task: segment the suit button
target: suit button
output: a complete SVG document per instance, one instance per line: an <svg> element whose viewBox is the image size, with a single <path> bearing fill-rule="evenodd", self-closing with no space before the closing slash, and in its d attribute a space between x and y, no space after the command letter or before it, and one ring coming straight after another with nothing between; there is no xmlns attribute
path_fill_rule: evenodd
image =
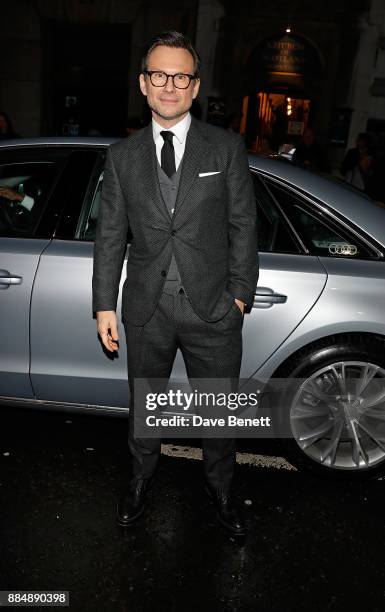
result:
<svg viewBox="0 0 385 612"><path fill-rule="evenodd" d="M175 229L171 231L171 235L174 236L175 236L177 232L176 231Z"/></svg>
<svg viewBox="0 0 385 612"><path fill-rule="evenodd" d="M165 273L167 272L163 270L162 272L161 270L161 276L164 277L165 277L167 273Z"/></svg>

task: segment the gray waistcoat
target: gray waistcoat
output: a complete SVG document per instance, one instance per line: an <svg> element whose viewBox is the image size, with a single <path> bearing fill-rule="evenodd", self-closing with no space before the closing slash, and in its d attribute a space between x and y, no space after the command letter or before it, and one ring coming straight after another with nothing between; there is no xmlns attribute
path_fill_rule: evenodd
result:
<svg viewBox="0 0 385 612"><path fill-rule="evenodd" d="M159 182L162 195L164 202L171 217L172 217L174 210L179 187L180 175L181 175L182 159L179 164L177 172L170 178L168 176L164 171L158 161L157 166ZM172 254L172 258L170 264L165 285L165 289L171 286L177 290L182 287L181 280L174 254Z"/></svg>

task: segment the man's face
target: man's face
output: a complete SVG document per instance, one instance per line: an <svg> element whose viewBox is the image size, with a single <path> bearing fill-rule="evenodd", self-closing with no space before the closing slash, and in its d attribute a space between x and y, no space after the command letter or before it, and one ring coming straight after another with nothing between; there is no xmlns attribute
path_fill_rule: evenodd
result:
<svg viewBox="0 0 385 612"><path fill-rule="evenodd" d="M366 140L366 139L358 137L356 142L357 148L358 148L361 155L367 153L368 149L368 143Z"/></svg>
<svg viewBox="0 0 385 612"><path fill-rule="evenodd" d="M147 101L155 119L162 119L163 123L176 122L183 118L189 110L192 104L193 99L197 96L200 83L199 79L191 80L189 87L186 89L179 89L175 87L171 78L169 78L166 84L162 87L153 86L148 75L141 73L139 78L141 91L147 97ZM148 59L147 70L162 71L171 75L179 73L190 74L194 74L194 61L192 55L185 49L174 48L163 46L157 46L151 53Z"/></svg>

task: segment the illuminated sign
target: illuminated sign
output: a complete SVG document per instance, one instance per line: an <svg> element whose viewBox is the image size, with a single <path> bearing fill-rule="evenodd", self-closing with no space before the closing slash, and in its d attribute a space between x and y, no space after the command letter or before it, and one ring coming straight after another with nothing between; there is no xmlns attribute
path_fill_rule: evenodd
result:
<svg viewBox="0 0 385 612"><path fill-rule="evenodd" d="M273 37L264 41L259 46L261 68L268 72L304 75L309 73L320 72L320 63L318 55L314 47L302 38L291 34L287 34Z"/></svg>

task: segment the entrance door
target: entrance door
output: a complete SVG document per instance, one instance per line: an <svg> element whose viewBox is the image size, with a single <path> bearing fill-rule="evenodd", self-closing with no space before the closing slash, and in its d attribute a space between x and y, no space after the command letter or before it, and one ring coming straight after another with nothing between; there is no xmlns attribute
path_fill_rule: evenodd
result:
<svg viewBox="0 0 385 612"><path fill-rule="evenodd" d="M295 96L289 93L285 94L260 91L256 96L247 96L244 100L243 108L247 110L244 117L243 131L247 132L247 142L250 149L262 154L280 153L283 146L291 144L291 148L301 137L308 122L311 108L311 101L306 98Z"/></svg>

